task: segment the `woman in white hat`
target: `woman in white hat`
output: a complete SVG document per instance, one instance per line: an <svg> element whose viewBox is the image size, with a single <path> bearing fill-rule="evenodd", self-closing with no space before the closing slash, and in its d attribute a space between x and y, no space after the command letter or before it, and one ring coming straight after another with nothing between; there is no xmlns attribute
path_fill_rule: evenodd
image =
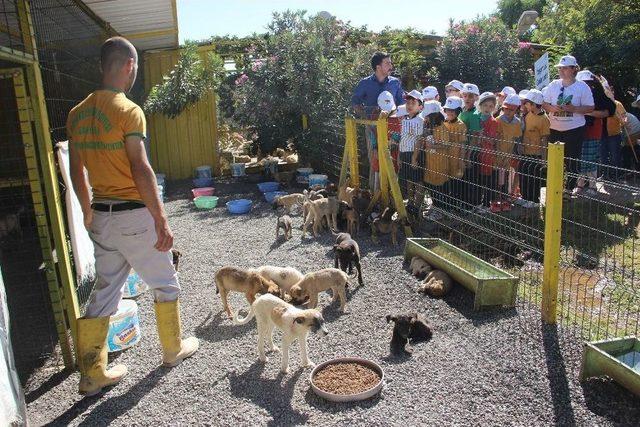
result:
<svg viewBox="0 0 640 427"><path fill-rule="evenodd" d="M560 78L551 82L546 89L544 97L544 108L549 114L551 132L550 137L550 142L563 142L565 146L565 171L572 174L567 179L565 189L571 191L576 185L576 176L579 171L576 159L580 159L582 152L582 146L586 123L585 114L594 111L594 102L591 90L585 82L576 79L579 67L575 57L568 55L562 57L557 65Z"/></svg>

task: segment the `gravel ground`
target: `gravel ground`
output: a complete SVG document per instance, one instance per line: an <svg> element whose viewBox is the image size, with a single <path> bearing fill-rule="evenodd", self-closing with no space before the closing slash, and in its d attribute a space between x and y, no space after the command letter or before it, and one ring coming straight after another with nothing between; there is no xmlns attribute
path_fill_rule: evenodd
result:
<svg viewBox="0 0 640 427"><path fill-rule="evenodd" d="M217 193L224 196L214 211L195 211L187 197L188 183L169 183L167 207L177 246L183 252L180 268L184 333L197 336L202 344L199 353L175 369L159 368L160 352L156 336L151 295L147 294L138 299L143 338L137 346L113 358L128 365L130 374L118 385L99 397L82 399L77 394L78 374L55 374L45 369L35 376L26 390L31 424L76 425L290 425L297 424L330 425L463 425L475 424L492 425L634 425L640 417L640 400L608 380L591 380L581 385L577 380L580 361L580 342L538 324L539 312L525 307L506 311L473 313L471 294L458 287L444 300L435 300L415 293L418 282L403 269L401 247L390 247L387 238L378 246L363 234L359 237L365 286L351 289L348 314L341 314L326 294L319 302L331 333L325 337L309 336L310 359L318 363L334 356L355 355L378 361L385 370L387 384L381 395L361 403L333 404L316 397L309 387L309 369L301 369L298 346L291 348L291 374L279 375L279 355L273 355L265 365L257 362L255 321L243 326L235 326L221 314L221 304L212 283L215 270L225 264L247 268L264 264L289 265L308 271L332 266L330 233L301 241L299 228L289 242L275 243L275 215L252 184L217 184ZM385 320L387 313L423 312L434 326L434 339L415 346L412 357L398 358L388 356L391 327ZM256 201L251 215L231 217L224 208L225 200L242 194ZM247 307L247 302L237 294L230 299L233 308Z"/></svg>

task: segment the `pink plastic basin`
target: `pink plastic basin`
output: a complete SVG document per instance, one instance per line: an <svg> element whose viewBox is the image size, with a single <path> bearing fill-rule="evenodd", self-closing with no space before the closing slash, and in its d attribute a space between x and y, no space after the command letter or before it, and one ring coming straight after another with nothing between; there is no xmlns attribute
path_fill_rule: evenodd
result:
<svg viewBox="0 0 640 427"><path fill-rule="evenodd" d="M212 187L204 187L200 188L196 188L192 189L192 193L194 198L202 196L212 196L214 192L214 188Z"/></svg>

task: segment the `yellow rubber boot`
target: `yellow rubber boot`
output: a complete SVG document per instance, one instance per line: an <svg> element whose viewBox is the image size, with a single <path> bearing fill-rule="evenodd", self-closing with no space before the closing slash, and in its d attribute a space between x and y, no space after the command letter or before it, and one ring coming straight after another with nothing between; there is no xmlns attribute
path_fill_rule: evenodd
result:
<svg viewBox="0 0 640 427"><path fill-rule="evenodd" d="M87 319L83 318L77 320L77 330L78 338L77 342L78 362L81 375L79 386L79 393L85 395L89 396L97 394L105 387L113 385L119 382L127 373L127 367L124 365L117 365L108 370L106 369L108 362L108 354L106 345L106 341L109 325L109 317L102 317Z"/></svg>
<svg viewBox="0 0 640 427"><path fill-rule="evenodd" d="M185 339L181 339L181 328L179 306L179 300L169 302L155 303L155 309L159 339L163 349L163 365L169 367L174 367L178 365L185 359L193 355L199 348L198 338L192 337Z"/></svg>

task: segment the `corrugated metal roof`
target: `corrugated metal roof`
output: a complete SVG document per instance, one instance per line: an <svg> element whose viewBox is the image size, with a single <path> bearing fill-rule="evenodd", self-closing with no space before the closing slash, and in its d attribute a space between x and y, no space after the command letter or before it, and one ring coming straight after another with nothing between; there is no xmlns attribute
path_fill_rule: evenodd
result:
<svg viewBox="0 0 640 427"><path fill-rule="evenodd" d="M123 36L128 38L141 51L152 49L169 48L178 47L178 28L176 4L176 0L82 0L86 5L97 15Z"/></svg>

